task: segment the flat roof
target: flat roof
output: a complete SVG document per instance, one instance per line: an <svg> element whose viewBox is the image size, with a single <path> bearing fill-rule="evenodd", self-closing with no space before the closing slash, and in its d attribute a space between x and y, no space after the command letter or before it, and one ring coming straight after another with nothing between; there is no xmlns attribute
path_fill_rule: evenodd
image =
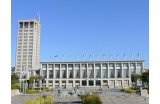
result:
<svg viewBox="0 0 160 104"><path fill-rule="evenodd" d="M104 61L52 61L40 62L41 63L97 63L110 62L144 62L146 60L108 60Z"/></svg>

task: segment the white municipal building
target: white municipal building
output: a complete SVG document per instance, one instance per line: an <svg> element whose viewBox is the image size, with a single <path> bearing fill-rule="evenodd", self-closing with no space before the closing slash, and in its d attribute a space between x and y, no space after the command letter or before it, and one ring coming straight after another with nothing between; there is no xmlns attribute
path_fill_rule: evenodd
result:
<svg viewBox="0 0 160 104"><path fill-rule="evenodd" d="M84 87L109 86L120 86L118 87L126 86L130 86L131 84L131 75L133 74L142 73L144 70L144 60L127 60L123 61L84 61L64 62L40 62L41 66L40 71L40 75L45 78L45 83L44 81L43 86L50 87L50 88L59 87L77 87L75 86Z"/></svg>

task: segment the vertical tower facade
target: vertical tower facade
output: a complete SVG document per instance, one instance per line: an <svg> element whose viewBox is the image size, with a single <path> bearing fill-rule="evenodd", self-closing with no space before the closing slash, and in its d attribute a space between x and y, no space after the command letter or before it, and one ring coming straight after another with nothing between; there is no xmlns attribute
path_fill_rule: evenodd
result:
<svg viewBox="0 0 160 104"><path fill-rule="evenodd" d="M17 72L15 73L24 71L28 72L33 70L37 70L39 68L39 64L40 48L40 27L41 29L40 21L35 19L31 20L18 20L18 29L17 38L16 55L15 72Z"/></svg>

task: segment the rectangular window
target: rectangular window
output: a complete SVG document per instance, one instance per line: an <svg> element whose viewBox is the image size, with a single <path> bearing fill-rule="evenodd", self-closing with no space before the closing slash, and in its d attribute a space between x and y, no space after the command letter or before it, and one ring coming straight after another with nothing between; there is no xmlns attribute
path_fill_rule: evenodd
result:
<svg viewBox="0 0 160 104"><path fill-rule="evenodd" d="M23 59L23 61L26 61L26 59Z"/></svg>
<svg viewBox="0 0 160 104"><path fill-rule="evenodd" d="M24 41L27 41L27 39L24 39Z"/></svg>
<svg viewBox="0 0 160 104"><path fill-rule="evenodd" d="M49 78L53 78L53 70L49 70Z"/></svg>
<svg viewBox="0 0 160 104"><path fill-rule="evenodd" d="M22 39L18 39L19 42L22 42Z"/></svg>
<svg viewBox="0 0 160 104"><path fill-rule="evenodd" d="M33 33L30 33L30 35L33 35Z"/></svg>
<svg viewBox="0 0 160 104"><path fill-rule="evenodd" d="M116 67L121 67L121 64L120 63L116 63Z"/></svg>
<svg viewBox="0 0 160 104"><path fill-rule="evenodd" d="M20 53L22 52L17 52L18 55L22 54Z"/></svg>
<svg viewBox="0 0 160 104"><path fill-rule="evenodd" d="M23 54L27 54L27 52L23 52Z"/></svg>
<svg viewBox="0 0 160 104"><path fill-rule="evenodd" d="M18 51L21 51L21 49L18 49Z"/></svg>
<svg viewBox="0 0 160 104"><path fill-rule="evenodd" d="M29 42L30 45L34 43L33 42Z"/></svg>
<svg viewBox="0 0 160 104"><path fill-rule="evenodd" d="M24 36L27 36L28 34L29 33L24 33Z"/></svg>
<svg viewBox="0 0 160 104"><path fill-rule="evenodd" d="M32 64L32 62L28 62L28 64Z"/></svg>
<svg viewBox="0 0 160 104"><path fill-rule="evenodd" d="M32 52L28 52L28 54L32 54Z"/></svg>
<svg viewBox="0 0 160 104"><path fill-rule="evenodd" d="M26 64L26 62L22 62L22 64Z"/></svg>
<svg viewBox="0 0 160 104"><path fill-rule="evenodd" d="M17 61L21 61L21 59L17 59Z"/></svg>
<svg viewBox="0 0 160 104"><path fill-rule="evenodd" d="M61 67L62 68L66 68L66 64L62 64Z"/></svg>
<svg viewBox="0 0 160 104"><path fill-rule="evenodd" d="M21 43L21 42L17 44L19 45L23 44Z"/></svg>
<svg viewBox="0 0 160 104"><path fill-rule="evenodd" d="M23 33L19 33L19 36L23 35L21 34Z"/></svg>
<svg viewBox="0 0 160 104"><path fill-rule="evenodd" d="M19 32L22 32L22 30L19 30Z"/></svg>
<svg viewBox="0 0 160 104"><path fill-rule="evenodd" d="M47 78L47 70L43 70L43 77L46 78Z"/></svg>
<svg viewBox="0 0 160 104"><path fill-rule="evenodd" d="M23 58L26 58L26 55L23 55Z"/></svg>
<svg viewBox="0 0 160 104"><path fill-rule="evenodd" d="M20 64L20 62L17 62L17 64Z"/></svg>
<svg viewBox="0 0 160 104"><path fill-rule="evenodd" d="M110 67L114 67L114 64L112 63L109 64Z"/></svg>
<svg viewBox="0 0 160 104"><path fill-rule="evenodd" d="M33 30L30 30L30 32L33 32Z"/></svg>
<svg viewBox="0 0 160 104"><path fill-rule="evenodd" d="M28 30L24 30L24 32L28 32Z"/></svg>
<svg viewBox="0 0 160 104"><path fill-rule="evenodd" d="M34 24L34 22L30 22L30 28L33 28Z"/></svg>
<svg viewBox="0 0 160 104"><path fill-rule="evenodd" d="M25 43L24 41L23 45L27 45L26 41Z"/></svg>
<svg viewBox="0 0 160 104"><path fill-rule="evenodd" d="M28 28L28 22L25 22L24 24L24 28Z"/></svg>
<svg viewBox="0 0 160 104"><path fill-rule="evenodd" d="M23 36L19 36L17 37L21 39L22 37Z"/></svg>
<svg viewBox="0 0 160 104"><path fill-rule="evenodd" d="M33 39L29 39L29 41L33 41Z"/></svg>
<svg viewBox="0 0 160 104"><path fill-rule="evenodd" d="M23 46L23 48L27 48L27 46Z"/></svg>
<svg viewBox="0 0 160 104"><path fill-rule="evenodd" d="M17 56L17 58L21 58L21 56Z"/></svg>
<svg viewBox="0 0 160 104"><path fill-rule="evenodd" d="M27 49L23 49L23 51L27 51Z"/></svg>
<svg viewBox="0 0 160 104"><path fill-rule="evenodd" d="M29 51L32 51L32 49L29 49Z"/></svg>
<svg viewBox="0 0 160 104"><path fill-rule="evenodd" d="M48 68L49 66L49 68L53 68L53 64L49 64Z"/></svg>
<svg viewBox="0 0 160 104"><path fill-rule="evenodd" d="M19 28L23 28L23 22L19 22Z"/></svg>
<svg viewBox="0 0 160 104"><path fill-rule="evenodd" d="M21 48L21 46L18 46L18 48Z"/></svg>
<svg viewBox="0 0 160 104"><path fill-rule="evenodd" d="M33 36L29 36L29 38L33 38Z"/></svg>
<svg viewBox="0 0 160 104"><path fill-rule="evenodd" d="M24 36L25 40L27 37L28 36Z"/></svg>

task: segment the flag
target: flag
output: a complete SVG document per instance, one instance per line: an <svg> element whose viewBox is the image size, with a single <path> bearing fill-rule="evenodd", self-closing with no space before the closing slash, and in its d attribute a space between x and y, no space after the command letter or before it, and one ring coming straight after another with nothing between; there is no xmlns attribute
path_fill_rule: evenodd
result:
<svg viewBox="0 0 160 104"><path fill-rule="evenodd" d="M90 56L88 57L91 57L91 53Z"/></svg>
<svg viewBox="0 0 160 104"><path fill-rule="evenodd" d="M40 12L37 12L37 14L40 21Z"/></svg>
<svg viewBox="0 0 160 104"><path fill-rule="evenodd" d="M57 57L58 57L58 55L54 56Z"/></svg>
<svg viewBox="0 0 160 104"><path fill-rule="evenodd" d="M64 58L64 55L63 56Z"/></svg>
<svg viewBox="0 0 160 104"><path fill-rule="evenodd" d="M125 53L124 56L125 58Z"/></svg>
<svg viewBox="0 0 160 104"><path fill-rule="evenodd" d="M98 56L99 55L95 56L98 57Z"/></svg>
<svg viewBox="0 0 160 104"><path fill-rule="evenodd" d="M85 55L81 56L84 57L84 56Z"/></svg>
<svg viewBox="0 0 160 104"><path fill-rule="evenodd" d="M139 54L139 52L137 56L138 58Z"/></svg>
<svg viewBox="0 0 160 104"><path fill-rule="evenodd" d="M130 57L132 57L132 52L131 55Z"/></svg>
<svg viewBox="0 0 160 104"><path fill-rule="evenodd" d="M110 56L111 58L111 53Z"/></svg>
<svg viewBox="0 0 160 104"><path fill-rule="evenodd" d="M51 60L51 55L50 58Z"/></svg>
<svg viewBox="0 0 160 104"><path fill-rule="evenodd" d="M118 54L117 55L118 57Z"/></svg>
<svg viewBox="0 0 160 104"><path fill-rule="evenodd" d="M105 56L105 54L102 55Z"/></svg>

